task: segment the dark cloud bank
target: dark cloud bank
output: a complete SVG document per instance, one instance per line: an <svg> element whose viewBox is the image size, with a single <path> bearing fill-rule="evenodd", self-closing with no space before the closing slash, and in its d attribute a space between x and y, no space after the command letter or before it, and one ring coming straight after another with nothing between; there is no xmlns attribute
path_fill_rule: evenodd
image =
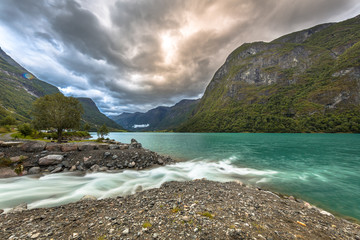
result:
<svg viewBox="0 0 360 240"><path fill-rule="evenodd" d="M359 14L360 4L354 0L223 0L105 0L101 1L83 0L0 0L0 32L4 37L0 40L0 44L5 50L9 49L11 55L40 78L57 86L67 95L92 97L104 113L111 114L127 111L144 111L156 106L172 104L184 98L195 98L200 97L214 73L231 51L243 43L262 40L269 41L283 34L325 22L344 19Z"/></svg>

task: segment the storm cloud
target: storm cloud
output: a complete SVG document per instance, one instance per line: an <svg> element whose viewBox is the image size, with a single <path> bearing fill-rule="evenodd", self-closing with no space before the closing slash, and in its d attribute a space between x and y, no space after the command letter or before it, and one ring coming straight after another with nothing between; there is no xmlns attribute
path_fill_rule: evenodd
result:
<svg viewBox="0 0 360 240"><path fill-rule="evenodd" d="M246 42L259 41L269 41L284 34L327 22L343 20L360 14L360 3L356 0L198 0L104 0L100 1L86 0L0 0L0 46L17 61L41 79L59 87L64 94L79 97L91 97L105 114L117 114L124 112L146 111L159 105L171 105L184 98L197 98L201 96L216 71L235 48Z"/></svg>

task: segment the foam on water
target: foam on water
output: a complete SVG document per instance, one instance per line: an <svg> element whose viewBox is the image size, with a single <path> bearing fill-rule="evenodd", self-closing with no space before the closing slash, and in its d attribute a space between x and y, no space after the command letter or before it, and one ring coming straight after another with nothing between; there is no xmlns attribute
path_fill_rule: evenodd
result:
<svg viewBox="0 0 360 240"><path fill-rule="evenodd" d="M92 195L100 199L111 197L128 195L134 193L140 186L143 190L160 187L162 183L169 181L182 181L205 178L217 181L228 181L237 180L254 183L259 182L268 181L268 176L277 174L277 171L264 171L248 168L242 168L231 165L231 159L227 159L217 162L209 162L200 159L189 161L143 171L127 170L117 173L91 173L84 176L79 176L73 173L64 173L48 175L38 178L26 176L19 178L4 179L0 180L0 209L8 209L24 202L28 203L29 208L47 207L60 205L76 201L80 199L85 195Z"/></svg>

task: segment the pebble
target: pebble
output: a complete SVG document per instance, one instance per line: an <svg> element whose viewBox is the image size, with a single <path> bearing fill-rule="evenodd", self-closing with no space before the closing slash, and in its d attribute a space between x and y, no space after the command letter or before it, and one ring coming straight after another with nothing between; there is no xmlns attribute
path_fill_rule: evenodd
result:
<svg viewBox="0 0 360 240"><path fill-rule="evenodd" d="M125 230L121 233L125 235L129 234L129 228L125 228Z"/></svg>

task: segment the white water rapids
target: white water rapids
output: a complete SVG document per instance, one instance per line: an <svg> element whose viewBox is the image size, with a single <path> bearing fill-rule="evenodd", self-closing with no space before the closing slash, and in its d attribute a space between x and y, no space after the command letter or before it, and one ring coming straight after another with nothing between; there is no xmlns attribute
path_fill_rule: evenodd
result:
<svg viewBox="0 0 360 240"><path fill-rule="evenodd" d="M0 209L8 210L22 203L28 203L28 208L51 207L77 201L85 195L91 195L101 199L111 197L128 195L134 193L140 186L143 190L160 187L162 183L169 181L182 181L205 178L210 180L219 181L228 181L237 180L253 184L266 181L273 175L278 173L275 171L263 171L247 168L239 168L231 164L232 158L217 162L208 162L204 160L194 160L142 171L128 170L116 173L91 173L80 176L75 173L67 173L53 174L40 177L28 176L6 179L0 179Z"/></svg>

